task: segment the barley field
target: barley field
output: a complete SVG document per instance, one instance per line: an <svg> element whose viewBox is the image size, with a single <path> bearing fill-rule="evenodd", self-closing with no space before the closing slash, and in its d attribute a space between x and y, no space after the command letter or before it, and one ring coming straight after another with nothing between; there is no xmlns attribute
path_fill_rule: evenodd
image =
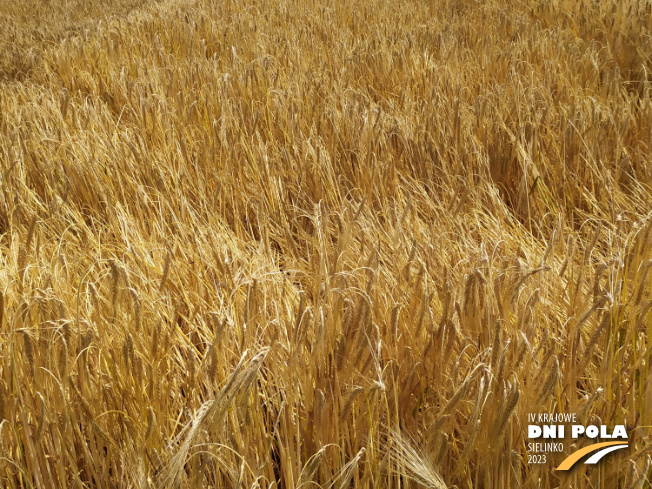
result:
<svg viewBox="0 0 652 489"><path fill-rule="evenodd" d="M20 0L1 0L0 15L0 486L10 488L485 488L647 488L652 477L652 4L646 0L338 0ZM628 446L593 466L581 464L566 473L554 469L569 453L595 440L569 440L565 453L549 454L547 464L528 463L528 413L574 413L583 424L627 426Z"/></svg>

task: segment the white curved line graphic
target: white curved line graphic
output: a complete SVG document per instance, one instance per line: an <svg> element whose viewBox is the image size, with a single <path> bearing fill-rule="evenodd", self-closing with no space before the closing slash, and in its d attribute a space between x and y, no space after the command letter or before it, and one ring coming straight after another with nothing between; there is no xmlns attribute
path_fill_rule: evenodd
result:
<svg viewBox="0 0 652 489"><path fill-rule="evenodd" d="M595 464L610 452L624 448L625 448L629 445L624 444L622 445L617 445L608 447L598 451L587 460L584 464Z"/></svg>

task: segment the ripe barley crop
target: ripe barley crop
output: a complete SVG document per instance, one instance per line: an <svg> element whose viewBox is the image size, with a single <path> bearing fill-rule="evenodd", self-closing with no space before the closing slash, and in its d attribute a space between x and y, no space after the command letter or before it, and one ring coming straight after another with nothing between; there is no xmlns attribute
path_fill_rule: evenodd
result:
<svg viewBox="0 0 652 489"><path fill-rule="evenodd" d="M0 487L182 488L202 487L535 488L647 487L651 478L652 372L652 191L652 7L644 0L403 1L171 0L4 0L0 5ZM627 426L628 445L596 466L580 465L568 473L554 470L566 454L550 452L547 466L528 463L528 413L576 413L581 423Z"/></svg>

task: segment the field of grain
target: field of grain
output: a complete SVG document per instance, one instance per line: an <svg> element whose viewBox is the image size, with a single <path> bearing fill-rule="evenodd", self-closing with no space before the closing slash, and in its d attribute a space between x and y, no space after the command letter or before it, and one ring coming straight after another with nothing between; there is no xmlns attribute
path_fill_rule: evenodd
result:
<svg viewBox="0 0 652 489"><path fill-rule="evenodd" d="M652 484L652 457L652 3L638 0L341 0L216 0L3 0L0 9L0 486L11 488L454 488L646 488ZM594 466L581 464L567 473L553 470L568 453L551 455L545 465L527 463L527 414L540 412L574 412L583 423L627 426L629 446ZM584 439L569 445L574 450L593 441Z"/></svg>

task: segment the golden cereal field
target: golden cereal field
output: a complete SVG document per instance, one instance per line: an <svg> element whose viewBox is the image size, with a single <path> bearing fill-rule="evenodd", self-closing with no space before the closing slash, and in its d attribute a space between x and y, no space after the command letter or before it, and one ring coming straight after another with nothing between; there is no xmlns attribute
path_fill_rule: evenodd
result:
<svg viewBox="0 0 652 489"><path fill-rule="evenodd" d="M274 488L643 489L652 485L652 7L649 0L1 0L0 13L0 488ZM528 426L530 413L573 413L583 425L625 426L628 446L591 465L580 463L569 471L554 470L567 455L598 440L568 437L563 452L547 454L547 463L532 463Z"/></svg>

